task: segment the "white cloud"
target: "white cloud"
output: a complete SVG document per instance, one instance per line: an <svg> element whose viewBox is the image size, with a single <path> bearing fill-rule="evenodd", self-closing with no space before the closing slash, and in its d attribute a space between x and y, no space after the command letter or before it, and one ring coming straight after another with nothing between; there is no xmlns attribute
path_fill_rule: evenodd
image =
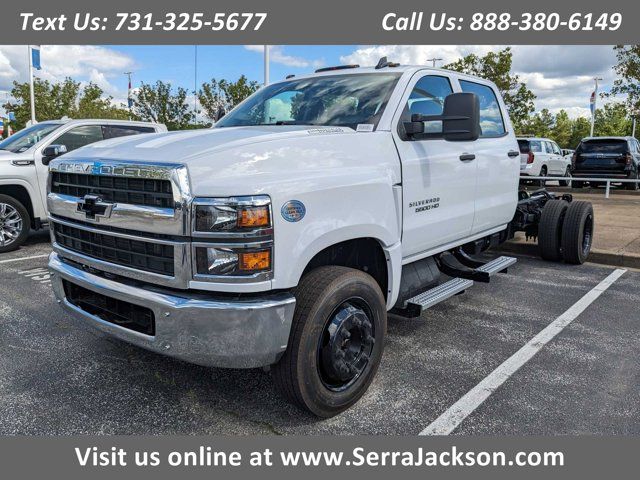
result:
<svg viewBox="0 0 640 480"><path fill-rule="evenodd" d="M320 59L313 60L309 60L302 57L291 56L286 54L283 47L278 45L274 45L269 48L270 57L270 61L276 63L291 67L300 68L318 68L324 65L324 60ZM253 52L264 53L264 46L260 45L246 45L245 49Z"/></svg>
<svg viewBox="0 0 640 480"><path fill-rule="evenodd" d="M37 77L55 82L63 80L67 76L81 80L85 83L90 81L96 83L104 90L106 94L118 99L117 103L122 99L126 99L126 92L120 91L111 83L111 79L121 76L124 71L133 69L134 61L131 57L115 50L99 46L41 46L41 58L42 70L34 72ZM3 103L7 92L11 90L13 81L24 82L28 80L28 52L26 46L0 46L0 98Z"/></svg>
<svg viewBox="0 0 640 480"><path fill-rule="evenodd" d="M580 46L546 45L544 46L512 46L513 56L513 69L537 96L535 103L537 111L546 107L554 113L564 108L573 117L590 115L589 99L594 87L594 76L602 78L600 91L608 91L615 77L612 67L616 61L612 46L603 45L595 46ZM400 45L361 46L350 54L340 57L341 63L355 63L365 66L375 65L382 56L387 56L390 61L396 61L402 64L430 65L429 59L441 57L436 66L445 65L471 53L482 55L505 48L505 45L444 46L436 45L412 46ZM600 106L612 100L598 99Z"/></svg>

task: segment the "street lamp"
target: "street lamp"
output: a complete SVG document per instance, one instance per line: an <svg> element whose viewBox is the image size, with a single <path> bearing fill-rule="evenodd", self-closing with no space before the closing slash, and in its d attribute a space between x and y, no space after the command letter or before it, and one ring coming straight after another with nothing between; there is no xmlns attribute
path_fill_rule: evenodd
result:
<svg viewBox="0 0 640 480"><path fill-rule="evenodd" d="M428 62L432 62L432 67L434 68L436 67L436 63L437 61L441 61L444 59L440 58L430 58L432 59L427 59Z"/></svg>
<svg viewBox="0 0 640 480"><path fill-rule="evenodd" d="M598 83L598 82L603 80L602 78L594 77L595 85L595 89L593 93L593 103L592 114L591 125L590 136L593 137L594 133L595 118L595 114L597 109Z"/></svg>

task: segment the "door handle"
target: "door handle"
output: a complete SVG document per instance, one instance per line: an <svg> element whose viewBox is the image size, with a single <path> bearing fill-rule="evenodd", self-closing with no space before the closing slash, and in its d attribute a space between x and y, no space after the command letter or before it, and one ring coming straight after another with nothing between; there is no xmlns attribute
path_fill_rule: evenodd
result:
<svg viewBox="0 0 640 480"><path fill-rule="evenodd" d="M462 153L459 157L460 160L464 162L469 161L475 160L475 154Z"/></svg>
<svg viewBox="0 0 640 480"><path fill-rule="evenodd" d="M520 152L518 151L513 150L509 151L507 155L510 157L516 157L520 155Z"/></svg>

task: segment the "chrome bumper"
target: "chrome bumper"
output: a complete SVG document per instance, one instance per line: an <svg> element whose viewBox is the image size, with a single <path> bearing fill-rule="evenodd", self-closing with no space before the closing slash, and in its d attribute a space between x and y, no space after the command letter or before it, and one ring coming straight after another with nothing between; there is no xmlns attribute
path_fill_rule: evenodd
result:
<svg viewBox="0 0 640 480"><path fill-rule="evenodd" d="M54 251L49 258L49 263L55 295L61 305L81 321L122 340L152 351L181 359L188 362L208 366L235 368L252 368L274 364L287 346L296 299L289 293L266 294L260 297L233 299L215 297L203 299L190 297L188 291L180 294L145 289L124 284L95 275L66 263ZM155 336L150 336L110 323L84 311L67 300L63 285L63 279L97 293L151 309L155 318Z"/></svg>

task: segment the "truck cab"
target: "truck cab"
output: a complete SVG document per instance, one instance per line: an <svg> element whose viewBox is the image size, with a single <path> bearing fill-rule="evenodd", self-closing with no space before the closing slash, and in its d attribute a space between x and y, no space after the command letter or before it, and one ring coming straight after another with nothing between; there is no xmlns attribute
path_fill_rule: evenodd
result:
<svg viewBox="0 0 640 480"><path fill-rule="evenodd" d="M0 220L3 224L0 240L0 253L16 249L25 241L31 228L38 229L47 223L46 203L48 170L49 162L58 156L94 142L117 137L146 133L166 132L166 128L160 125L143 122L86 119L80 120L65 119L40 122L16 133L0 143L0 210L5 213L0 214Z"/></svg>
<svg viewBox="0 0 640 480"><path fill-rule="evenodd" d="M507 268L516 260L504 256L485 264L470 256L506 240L518 229L532 231L541 205L553 197L540 194L530 198L519 197L520 152L506 108L495 84L482 79L438 69L394 64L383 60L374 68L341 66L271 84L252 95L209 129L111 140L91 145L51 162L48 198L53 249L49 264L58 303L79 320L132 344L201 365L235 368L269 367L280 391L290 401L324 418L334 415L354 404L370 385L382 357L388 311L409 316Z"/></svg>

